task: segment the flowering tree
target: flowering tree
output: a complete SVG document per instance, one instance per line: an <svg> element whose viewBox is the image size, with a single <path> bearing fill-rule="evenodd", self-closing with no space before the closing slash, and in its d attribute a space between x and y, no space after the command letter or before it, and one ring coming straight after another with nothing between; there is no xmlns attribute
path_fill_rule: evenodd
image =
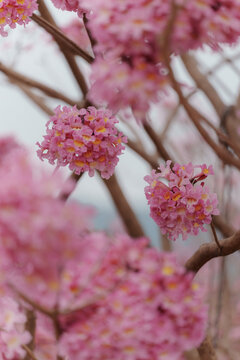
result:
<svg viewBox="0 0 240 360"><path fill-rule="evenodd" d="M80 91L74 99L63 91L59 91L1 62L0 71L45 113L46 132L39 135L36 154L32 154L12 136L0 138L0 293L0 359L5 360L166 360L189 360L238 359L240 349L239 284L233 273L238 266L236 253L228 264L226 258L240 249L239 210L240 129L238 96L226 105L221 93L202 70L194 53L200 49L224 56L222 46L237 45L240 32L240 3L236 0L73 0L53 0L53 5L61 11L56 14L74 13L73 21L67 26L58 26L44 0L2 0L0 4L0 32L4 42L16 26L34 22L50 36L42 39L49 47L57 45L56 58L62 54ZM145 194L151 217L159 227L161 250L151 245L116 176L115 169L127 146L150 167L145 176ZM69 197L80 183L82 175L91 177L99 175L106 186L118 211L123 226L112 233L95 231L93 224L94 211ZM192 83L180 79L177 73L177 62L184 66ZM224 58L217 66L230 61L238 74L234 59ZM39 158L52 164L52 171L46 170ZM183 253L178 244L188 239ZM70 172L69 179L61 170L64 166ZM199 247L199 237L205 243Z"/></svg>

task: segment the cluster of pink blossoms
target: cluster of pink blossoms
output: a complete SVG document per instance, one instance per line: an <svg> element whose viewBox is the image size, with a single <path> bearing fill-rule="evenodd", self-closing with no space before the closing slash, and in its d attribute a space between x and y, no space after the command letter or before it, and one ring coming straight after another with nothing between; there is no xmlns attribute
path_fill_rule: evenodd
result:
<svg viewBox="0 0 240 360"><path fill-rule="evenodd" d="M30 20L30 18L29 18L38 7L37 2L37 0L2 0L0 3L0 34L3 36L7 36L7 32L5 30L5 26L10 26L11 28L15 28L17 24L21 25L23 24L27 24Z"/></svg>
<svg viewBox="0 0 240 360"><path fill-rule="evenodd" d="M58 289L59 269L67 262L79 257L81 253L80 239L89 228L92 211L89 207L83 207L72 201L64 205L60 199L56 198L60 190L67 191L73 185L69 182L66 187L59 175L52 176L35 167L28 157L25 149L20 148L11 151L1 160L0 173L1 182L0 193L0 252L1 256L0 269L0 280L18 287L22 292L30 294L34 300L43 299L45 306L54 306L56 299L56 294Z"/></svg>
<svg viewBox="0 0 240 360"><path fill-rule="evenodd" d="M126 236L120 236L112 241L105 236L92 234L88 241L90 248L89 254L83 264L79 263L79 271L64 273L64 280L74 295L82 299L82 306L79 302L78 310L62 318L62 326L64 333L60 340L59 349L62 356L72 360L78 360L81 353L81 359L86 360L117 359L163 359L180 360L183 351L190 349L199 344L203 338L206 324L206 307L202 303L203 293L198 284L192 281L193 275L186 272L184 268L177 263L174 255L160 252L156 249L146 247L148 243L145 238L134 241ZM85 289L93 297L86 298ZM94 258L98 259L97 266Z"/></svg>
<svg viewBox="0 0 240 360"><path fill-rule="evenodd" d="M165 89L168 82L167 73L164 67L161 46L162 41L161 36L165 30L172 12L172 2L168 0L117 0L113 1L105 0L76 0L72 1L66 0L54 0L55 5L64 9L78 11L82 14L87 12L90 30L97 43L95 50L97 56L92 68L92 78L93 84L89 97L100 104L107 102L109 107L115 111L127 106L131 106L136 116L143 119L151 103L159 100L160 92ZM215 49L222 43L234 44L240 34L240 5L238 0L180 0L175 2L178 8L176 17L168 44L170 53L177 54L201 47L206 44Z"/></svg>
<svg viewBox="0 0 240 360"><path fill-rule="evenodd" d="M180 360L182 352L200 344L204 335L207 311L203 301L203 291L193 280L193 275L178 264L174 255L160 252L156 249L148 247L148 241L144 239L134 240L125 235L110 238L103 233L90 233L86 230L89 212L71 202L64 204L54 196L58 193L61 186L59 177L51 178L45 172L35 169L25 150L18 147L7 152L1 160L0 167L1 186L0 191L0 274L1 286L7 293L8 283L36 303L52 311L57 307L59 311L59 324L62 335L57 343L51 318L37 317L37 323L34 354L44 360L58 355L74 360L79 359L79 353L83 360L102 359L136 359L140 358L157 360L163 358ZM23 327L18 327L19 335L10 339L10 334L0 331L0 345L4 346L4 356L15 359L24 355L22 345L30 341L30 335L23 331ZM25 317L18 315L18 310L9 300L9 306L15 310L6 314L1 309L0 328L7 329L9 324L25 322Z"/></svg>
<svg viewBox="0 0 240 360"><path fill-rule="evenodd" d="M188 234L198 235L199 229L206 231L203 224L210 224L212 220L212 215L219 215L217 207L218 203L216 194L210 192L209 188L203 183L208 175L213 175L213 171L212 166L200 165L194 167L191 163L182 166L175 164L171 169L171 161L167 161L166 166L159 166L159 173L154 170L144 178L149 185L145 187L145 191L146 197L150 206L150 215L159 226L163 234L167 234L170 239L176 240L180 234L185 240ZM201 169L194 175L195 169Z"/></svg>
<svg viewBox="0 0 240 360"><path fill-rule="evenodd" d="M99 170L102 177L107 179L113 174L115 167L119 161L118 157L125 148L123 144L127 142L126 138L122 133L118 131L115 125L118 121L110 111L102 109L99 110L93 107L83 108L79 110L74 106L73 108L65 106L61 109L59 105L55 110L55 115L51 117L47 125L47 132L42 143L38 144L40 148L37 153L41 160L46 159L53 165L56 161L58 166L64 166L69 165L69 169L78 174L87 170L90 176L94 176L94 170Z"/></svg>
<svg viewBox="0 0 240 360"><path fill-rule="evenodd" d="M31 341L31 337L30 333L25 330L26 317L22 310L20 310L19 306L12 298L5 296L1 296L0 301L0 310L1 308L0 316L0 359L11 359L18 360L24 358L26 353L22 346L27 344Z"/></svg>

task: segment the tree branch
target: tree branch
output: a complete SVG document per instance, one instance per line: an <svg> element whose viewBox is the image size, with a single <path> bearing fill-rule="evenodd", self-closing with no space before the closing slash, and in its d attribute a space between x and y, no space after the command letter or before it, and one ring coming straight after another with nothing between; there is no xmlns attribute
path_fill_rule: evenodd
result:
<svg viewBox="0 0 240 360"><path fill-rule="evenodd" d="M222 115L226 107L226 106L223 102L219 96L217 92L210 82L208 81L207 77L202 74L198 67L198 64L196 59L192 56L186 53L181 56L183 62L187 70L199 89L203 91L203 92L209 100L214 108L216 112L219 115L220 119Z"/></svg>
<svg viewBox="0 0 240 360"><path fill-rule="evenodd" d="M201 245L199 249L195 252L191 258L187 260L185 266L187 270L197 273L202 266L210 260L217 257L222 256L226 256L231 254L239 250L240 250L240 230L229 237L219 241L221 248L221 252L216 243L210 243Z"/></svg>
<svg viewBox="0 0 240 360"><path fill-rule="evenodd" d="M57 40L57 41L62 43L69 50L75 55L79 55L80 56L89 63L91 63L95 60L93 58L70 39L60 30L55 26L46 20L42 17L37 15L34 13L31 17L33 21L34 21L43 28Z"/></svg>
<svg viewBox="0 0 240 360"><path fill-rule="evenodd" d="M26 352L30 359L34 360L38 360L35 356L33 352L27 347L29 346L23 345L22 346L22 347Z"/></svg>
<svg viewBox="0 0 240 360"><path fill-rule="evenodd" d="M85 98L88 91L88 88L84 77L78 66L78 65L74 57L68 50L64 48L64 45L61 40L60 40L56 37L54 37L55 40L63 54L67 62L82 93ZM42 16L49 24L54 26L54 28L58 29L56 24L53 18L43 0L38 0L39 7L39 11Z"/></svg>
<svg viewBox="0 0 240 360"><path fill-rule="evenodd" d="M217 360L216 354L212 345L211 340L209 334L204 340L200 346L199 345L198 352L201 360Z"/></svg>
<svg viewBox="0 0 240 360"><path fill-rule="evenodd" d="M56 99L61 100L70 105L73 106L77 103L76 102L63 94L40 82L32 79L16 71L9 68L1 63L0 64L0 71L6 75L9 79L27 86L30 87L35 88L41 91L51 98L55 98Z"/></svg>
<svg viewBox="0 0 240 360"><path fill-rule="evenodd" d="M130 206L119 184L115 175L114 173L108 180L104 179L103 180L109 191L111 195L115 205L120 214L123 221L130 236L136 238L144 236L144 232L131 207Z"/></svg>

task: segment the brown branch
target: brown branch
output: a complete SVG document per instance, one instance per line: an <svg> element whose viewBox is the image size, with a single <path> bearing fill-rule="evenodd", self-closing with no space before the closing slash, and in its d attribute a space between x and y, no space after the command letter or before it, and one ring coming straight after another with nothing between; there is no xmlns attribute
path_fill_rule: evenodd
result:
<svg viewBox="0 0 240 360"><path fill-rule="evenodd" d="M162 250L165 251L169 252L172 251L172 244L170 240L169 240L167 236L162 234L161 236L161 240Z"/></svg>
<svg viewBox="0 0 240 360"><path fill-rule="evenodd" d="M221 246L220 246L216 231L213 223L211 221L210 225L214 239L214 240L218 247L221 252Z"/></svg>
<svg viewBox="0 0 240 360"><path fill-rule="evenodd" d="M156 147L158 151L160 156L166 161L171 159L170 155L169 154L163 145L160 138L159 137L153 129L149 124L145 124L144 127L144 128L151 139Z"/></svg>
<svg viewBox="0 0 240 360"><path fill-rule="evenodd" d="M93 37L88 25L88 20L85 13L83 15L83 21L87 34L89 38L89 40L91 44L92 49L92 51L95 45L96 45L96 41Z"/></svg>
<svg viewBox="0 0 240 360"><path fill-rule="evenodd" d="M54 312L35 302L29 298L24 294L17 289L11 284L8 284L11 289L24 301L30 305L35 309L44 314L52 318L54 317Z"/></svg>
<svg viewBox="0 0 240 360"><path fill-rule="evenodd" d="M208 126L214 130L218 137L220 142L231 147L234 152L239 156L240 151L240 147L238 143L235 141L233 141L225 134L219 129L212 124L206 117L195 108L191 105L189 103L189 105L191 108L192 113L194 114L195 118L198 118L199 120L203 120ZM225 113L229 111L229 108L226 108L222 115L224 116Z"/></svg>
<svg viewBox="0 0 240 360"><path fill-rule="evenodd" d="M184 352L184 359L187 360L200 360L199 357L199 355L196 349L195 349L188 351Z"/></svg>
<svg viewBox="0 0 240 360"><path fill-rule="evenodd" d="M80 56L89 63L91 63L95 60L91 56L82 49L75 43L70 39L60 30L57 27L50 23L42 17L37 15L34 13L31 17L33 21L43 28L50 34L59 42L63 45L64 45L66 49L70 50L74 55L78 55Z"/></svg>
<svg viewBox="0 0 240 360"><path fill-rule="evenodd" d="M200 346L199 345L198 352L201 360L217 360L216 354L212 345L211 340L209 334L204 340Z"/></svg>
<svg viewBox="0 0 240 360"><path fill-rule="evenodd" d="M159 165L156 156L148 154L147 152L143 150L141 146L139 146L138 142L136 142L128 138L128 141L127 146L139 155L143 159L149 163L152 168L157 168Z"/></svg>
<svg viewBox="0 0 240 360"><path fill-rule="evenodd" d="M72 106L76 104L76 102L63 94L62 93L57 91L46 85L45 85L38 81L32 79L14 70L13 70L6 66L1 63L0 64L0 71L4 73L9 79L22 84L26 85L26 86L35 88L41 91L51 98L53 98L64 101L66 103Z"/></svg>
<svg viewBox="0 0 240 360"><path fill-rule="evenodd" d="M229 237L233 235L236 230L225 222L225 220L220 216L213 216L213 222L214 224L219 230L223 235L225 237Z"/></svg>
<svg viewBox="0 0 240 360"><path fill-rule="evenodd" d="M115 205L123 221L130 236L134 238L145 236L142 228L134 213L127 200L119 184L115 175L114 173L108 180L104 179L103 180L109 191L111 195Z"/></svg>
<svg viewBox="0 0 240 360"><path fill-rule="evenodd" d="M213 343L215 347L218 347L219 338L221 325L220 326L221 320L221 316L223 309L223 299L225 294L225 290L224 283L226 283L226 259L225 257L221 257L220 262L221 263L220 268L219 281L217 295L216 313L215 324L215 334L213 338Z"/></svg>
<svg viewBox="0 0 240 360"><path fill-rule="evenodd" d="M164 30L159 36L158 41L161 52L165 53L168 57L170 53L169 48L169 46L174 26L180 7L178 4L176 4L175 0L171 0L171 7L169 15L168 21Z"/></svg>
<svg viewBox="0 0 240 360"><path fill-rule="evenodd" d="M21 91L35 104L43 111L50 116L52 116L54 113L45 103L43 99L39 96L35 94L27 87L21 84L22 83L15 82L15 85L18 86Z"/></svg>
<svg viewBox="0 0 240 360"><path fill-rule="evenodd" d="M202 120L197 117L195 112L193 110L194 108L190 105L185 97L182 92L181 88L179 84L176 80L172 69L168 61L168 58L165 58L165 62L169 71L169 77L172 83L172 85L179 97L179 99L185 110L199 132L207 143L214 151L217 155L224 163L235 166L236 168L240 169L240 159L239 159L235 157L221 145L217 144L211 137L205 129L201 124L199 120Z"/></svg>
<svg viewBox="0 0 240 360"><path fill-rule="evenodd" d="M229 237L219 241L221 248L221 253L219 250L219 246L214 242L210 243L201 245L199 249L193 254L191 258L187 260L185 266L188 271L198 272L200 268L210 260L217 257L222 256L226 256L231 254L239 250L240 250L240 231L236 231L233 235Z"/></svg>
<svg viewBox="0 0 240 360"><path fill-rule="evenodd" d="M183 62L185 66L185 67L189 73L199 89L202 90L209 100L213 106L217 114L221 117L226 107L226 106L219 96L217 92L210 82L208 81L207 77L202 74L198 67L198 64L196 59L192 56L186 53L181 56Z"/></svg>
<svg viewBox="0 0 240 360"><path fill-rule="evenodd" d="M66 201L70 196L75 189L77 185L78 182L83 175L83 173L80 173L80 175L78 175L74 173L72 173L69 178L69 179L73 180L75 184L74 185L72 189L70 190L72 191L64 192L60 193L59 198L64 201Z"/></svg>
<svg viewBox="0 0 240 360"><path fill-rule="evenodd" d="M38 360L35 356L33 352L27 347L29 346L23 345L22 344L22 348L26 351L27 355L31 358L30 359L34 360Z"/></svg>
<svg viewBox="0 0 240 360"><path fill-rule="evenodd" d="M35 337L36 323L36 316L34 311L32 310L27 309L26 312L27 320L25 328L31 335L32 337L31 341L27 344L28 349L32 351L34 350ZM27 356L23 359L25 360L29 360L29 354L27 354Z"/></svg>
<svg viewBox="0 0 240 360"><path fill-rule="evenodd" d="M76 61L72 54L69 53L65 48L63 43L56 37L54 37L55 40L62 52L69 66L80 89L83 94L85 98L88 91L88 88L84 77L78 66ZM58 28L53 18L43 0L38 0L39 10L39 11L41 15L48 23L52 25L57 29L59 29Z"/></svg>

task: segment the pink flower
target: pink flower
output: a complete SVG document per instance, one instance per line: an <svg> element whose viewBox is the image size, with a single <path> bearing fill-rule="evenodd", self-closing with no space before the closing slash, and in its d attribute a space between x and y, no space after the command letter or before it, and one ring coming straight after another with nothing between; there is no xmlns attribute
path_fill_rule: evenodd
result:
<svg viewBox="0 0 240 360"><path fill-rule="evenodd" d="M82 300L76 308L80 309L62 320L62 328L66 331L61 338L59 346L60 354L72 360L78 360L80 352L82 360L118 359L151 359L155 360L164 355L166 359L181 359L182 352L199 344L203 338L206 325L206 308L202 303L202 292L198 284L192 282L193 275L185 272L184 268L177 263L174 255L160 252L156 249L147 248L148 242L144 239L134 241L126 236L120 236L111 241L104 236L95 238L93 233L88 240L90 248L89 253L84 262L74 265L79 266L79 270L75 269L75 276L70 272L65 274L66 284L73 289L72 296ZM93 256L91 261L87 260L91 254L95 254L96 258L101 259L94 268Z"/></svg>
<svg viewBox="0 0 240 360"><path fill-rule="evenodd" d="M35 0L3 0L0 4L0 34L3 36L7 36L7 31L6 33L5 28L8 24L11 28L16 28L16 24L23 25L27 24L30 20L30 17L33 13L38 8L37 1Z"/></svg>
<svg viewBox="0 0 240 360"><path fill-rule="evenodd" d="M112 116L111 112L107 110L98 110L93 107L78 110L76 106L72 108L64 106L62 110L60 106L55 109L55 114L47 124L47 132L42 143L38 144L40 148L37 153L41 160L47 158L52 165L57 161L57 166L64 166L69 165L69 169L78 174L87 170L90 176L94 176L94 170L99 170L103 178L108 178L113 174L115 167L119 161L118 157L125 148L122 143L126 143L127 139L123 134L119 132L115 126L118 122L116 118Z"/></svg>
<svg viewBox="0 0 240 360"><path fill-rule="evenodd" d="M5 156L0 164L0 176L1 180L0 195L0 252L2 260L0 266L1 282L10 283L21 291L27 293L33 300L42 302L46 306L54 306L59 285L59 269L73 259L79 259L82 252L80 239L90 227L90 220L92 216L92 210L71 201L66 204L56 197L63 187L64 183L59 174L53 176L35 166L29 158L25 149L19 147Z"/></svg>
<svg viewBox="0 0 240 360"><path fill-rule="evenodd" d="M170 239L176 240L181 233L183 239L187 239L187 234L197 235L200 229L205 232L204 224L210 224L212 219L212 215L220 214L217 208L218 203L216 194L210 192L209 188L203 182L209 174L213 174L213 167L204 165L194 166L190 163L182 166L176 163L171 169L171 163L169 160L165 166L159 166L159 172L153 170L151 175L147 175L144 179L150 184L145 187L145 191L146 197L150 206L150 215L159 226L163 234L167 234ZM200 185L196 183L201 181ZM199 167L201 169L196 172ZM160 180L165 179L165 182Z"/></svg>
<svg viewBox="0 0 240 360"><path fill-rule="evenodd" d="M136 56L130 62L121 60L120 58L114 58L110 52L106 58L98 57L92 66L92 73L91 77L92 81L92 85L88 97L96 103L103 104L107 102L108 106L114 111L116 112L129 106L130 105L137 119L144 121L144 116L149 108L149 98L153 102L157 102L161 95L162 88L166 88L167 80L164 68L161 64L155 65L145 59L144 57Z"/></svg>

